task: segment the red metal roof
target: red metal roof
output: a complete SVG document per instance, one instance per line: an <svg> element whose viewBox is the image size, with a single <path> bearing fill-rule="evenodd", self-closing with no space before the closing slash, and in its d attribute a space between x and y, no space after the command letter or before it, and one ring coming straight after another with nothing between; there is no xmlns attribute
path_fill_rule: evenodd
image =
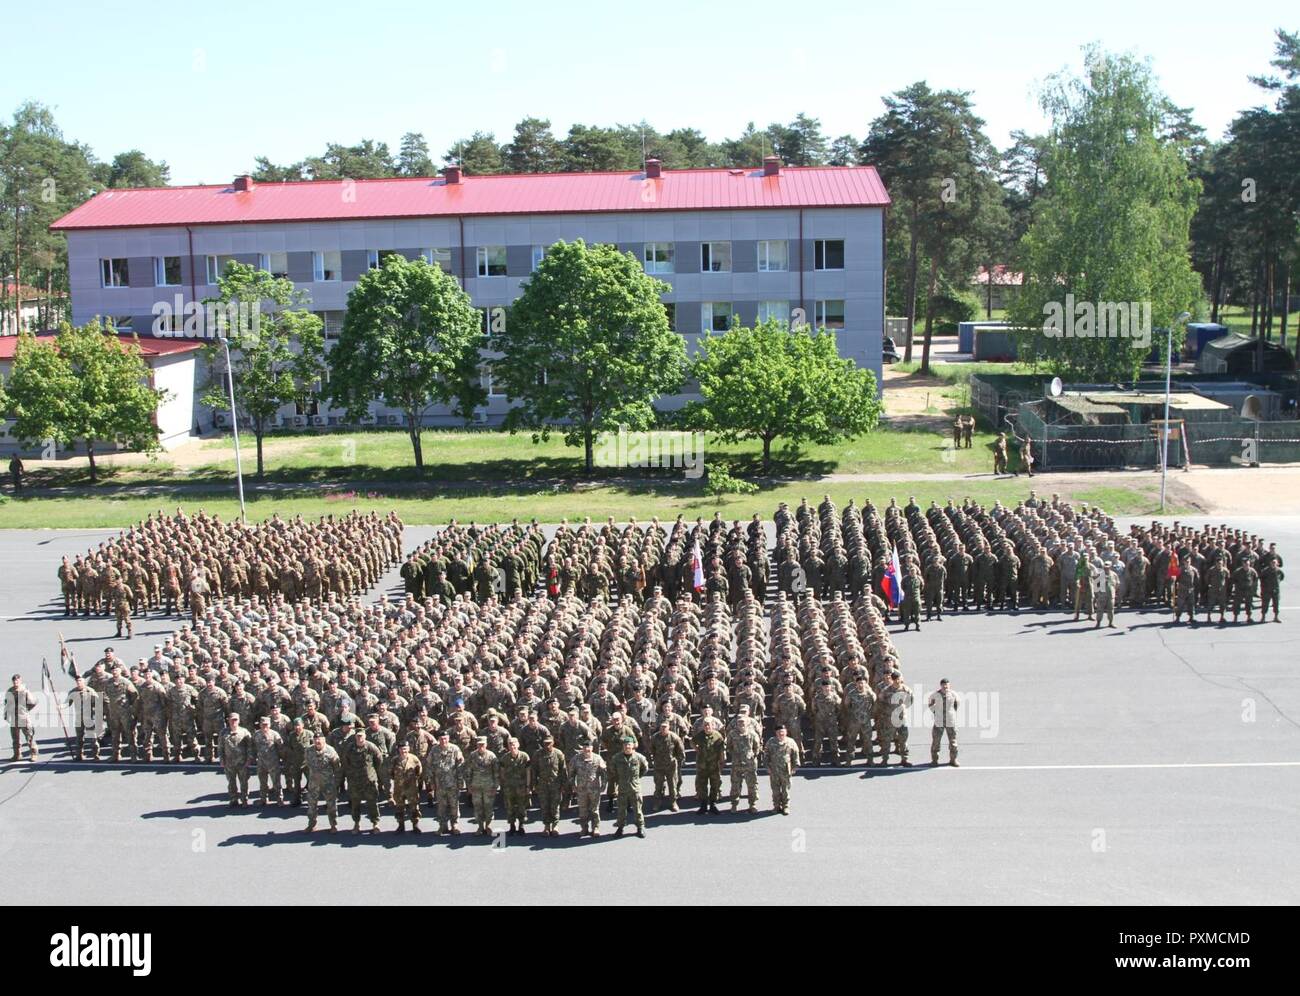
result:
<svg viewBox="0 0 1300 996"><path fill-rule="evenodd" d="M458 185L441 179L417 178L256 183L250 192L236 192L232 185L104 190L51 225L53 230L462 216L570 213L885 206L890 199L874 166L845 167L783 167L777 176L765 177L761 169L716 169L664 171L659 179L647 180L643 172L466 176Z"/></svg>
<svg viewBox="0 0 1300 996"><path fill-rule="evenodd" d="M200 349L204 343L198 341L177 338L162 339L139 337L139 344L141 355L146 358L184 353ZM19 337L18 335L0 336L0 361L14 360ZM35 338L42 343L56 339L54 333L40 333ZM128 336L119 336L120 341L128 343L133 340Z"/></svg>

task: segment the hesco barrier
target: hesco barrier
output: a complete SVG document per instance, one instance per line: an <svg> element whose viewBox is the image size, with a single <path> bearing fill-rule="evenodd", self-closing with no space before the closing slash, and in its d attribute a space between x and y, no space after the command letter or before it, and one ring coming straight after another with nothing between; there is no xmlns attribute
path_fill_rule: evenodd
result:
<svg viewBox="0 0 1300 996"><path fill-rule="evenodd" d="M1045 424L1034 403L1021 404L1016 417L1019 436L1029 435L1034 444L1035 467L1040 470L1109 469L1125 467L1154 468L1160 465L1159 443L1150 424L1104 425ZM1241 465L1300 462L1300 423L1294 420L1263 422L1234 416L1220 421L1185 422L1186 446L1194 465ZM1171 438L1168 449L1168 466L1181 468L1187 463L1183 440Z"/></svg>

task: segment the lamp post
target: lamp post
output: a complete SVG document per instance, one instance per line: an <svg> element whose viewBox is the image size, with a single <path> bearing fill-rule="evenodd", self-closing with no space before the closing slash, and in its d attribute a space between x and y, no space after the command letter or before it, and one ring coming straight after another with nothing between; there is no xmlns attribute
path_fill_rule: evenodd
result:
<svg viewBox="0 0 1300 996"><path fill-rule="evenodd" d="M1180 313L1172 324L1167 336L1166 361L1166 384L1164 410L1161 437L1161 469L1160 512L1164 513L1166 504L1167 455L1169 432L1169 420L1171 385L1172 342L1176 328L1190 319L1190 313L1185 311Z"/></svg>
<svg viewBox="0 0 1300 996"><path fill-rule="evenodd" d="M246 516L244 490L242 476L242 465L235 398L233 386L233 368L231 362L228 337L220 336L219 341L223 347L227 371L227 376L232 427L236 462L237 482L241 522L246 522Z"/></svg>

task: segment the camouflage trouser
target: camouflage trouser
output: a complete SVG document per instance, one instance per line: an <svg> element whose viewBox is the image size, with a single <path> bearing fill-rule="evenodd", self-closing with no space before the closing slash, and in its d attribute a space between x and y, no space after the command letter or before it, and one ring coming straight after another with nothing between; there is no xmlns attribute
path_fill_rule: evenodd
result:
<svg viewBox="0 0 1300 996"><path fill-rule="evenodd" d="M327 783L317 784L309 781L307 793L308 799L308 829L315 828L317 821L318 803L324 799L330 826L337 827L337 805L338 797L335 784L331 781Z"/></svg>
<svg viewBox="0 0 1300 996"><path fill-rule="evenodd" d="M197 748L194 723L192 718L186 719L173 719L169 723L169 738L173 757L179 761L182 755L187 749L195 753L197 758Z"/></svg>
<svg viewBox="0 0 1300 996"><path fill-rule="evenodd" d="M553 828L558 824L562 798L562 789L558 782L539 786L537 792L541 820L545 828Z"/></svg>
<svg viewBox="0 0 1300 996"><path fill-rule="evenodd" d="M1207 616L1207 621L1210 620L1213 611L1216 607L1222 619L1227 608L1227 601L1226 592L1222 589L1209 588L1207 594L1206 604Z"/></svg>
<svg viewBox="0 0 1300 996"><path fill-rule="evenodd" d="M378 824L379 820L378 799L378 786L376 782L365 780L354 781L350 780L348 790L350 812L355 826L360 823L362 808L364 803L366 815L373 824Z"/></svg>
<svg viewBox="0 0 1300 996"><path fill-rule="evenodd" d="M147 757L152 759L155 739L160 747L161 755L165 760L170 751L167 725L164 717L159 716L155 717L147 717L142 721L139 745Z"/></svg>
<svg viewBox="0 0 1300 996"><path fill-rule="evenodd" d="M283 801L282 767L280 763L266 763L259 761L257 765L257 773L261 802L266 803L269 799L278 803Z"/></svg>
<svg viewBox="0 0 1300 996"><path fill-rule="evenodd" d="M1177 594L1174 608L1176 617L1185 612L1187 614L1189 621L1194 621L1196 609L1196 593L1195 589L1190 589Z"/></svg>
<svg viewBox="0 0 1300 996"><path fill-rule="evenodd" d="M522 786L511 786L503 790L507 821L513 822L517 821L522 824L526 818L528 803L528 790Z"/></svg>
<svg viewBox="0 0 1300 996"><path fill-rule="evenodd" d="M814 735L813 748L811 755L814 762L820 762L826 739L831 742L831 756L833 763L838 763L840 759L840 731L838 719L833 716L814 718Z"/></svg>
<svg viewBox="0 0 1300 996"><path fill-rule="evenodd" d="M859 743L861 743L864 756L869 760L872 754L871 737L871 724L869 716L860 721L851 719L846 723L844 735L845 746L847 753L847 759L850 763L856 755Z"/></svg>
<svg viewBox="0 0 1300 996"><path fill-rule="evenodd" d="M1101 626L1103 614L1107 617L1107 623L1113 626L1114 614L1114 596L1110 593L1097 592L1093 600L1093 613L1095 617L1095 628Z"/></svg>
<svg viewBox="0 0 1300 996"><path fill-rule="evenodd" d="M169 587L164 590L164 612L169 615L177 614L176 611L182 598L181 592L179 588L173 588Z"/></svg>
<svg viewBox="0 0 1300 996"><path fill-rule="evenodd" d="M654 783L654 800L666 798L669 805L676 805L679 797L679 766L675 762L671 767L663 768L656 768L653 773Z"/></svg>
<svg viewBox="0 0 1300 996"><path fill-rule="evenodd" d="M955 761L958 755L958 749L957 734L955 726L936 726L932 727L931 754L931 760L936 763L943 738L945 733L947 734L949 754L950 761Z"/></svg>
<svg viewBox="0 0 1300 996"><path fill-rule="evenodd" d="M577 788L578 819L583 831L600 829L600 811L601 793L593 789Z"/></svg>
<svg viewBox="0 0 1300 996"><path fill-rule="evenodd" d="M30 757L34 758L38 756L38 748L34 736L33 725L28 721L23 726L10 726L12 752L15 760L19 757L20 749L20 740L25 737Z"/></svg>
<svg viewBox="0 0 1300 996"><path fill-rule="evenodd" d="M697 772L697 796L701 805L716 803L721 794L721 769L716 767L698 767Z"/></svg>
<svg viewBox="0 0 1300 996"><path fill-rule="evenodd" d="M488 828L493 818L497 791L495 787L487 787L471 786L470 791L475 820L481 828Z"/></svg>
<svg viewBox="0 0 1300 996"><path fill-rule="evenodd" d="M436 802L437 814L440 826L456 827L460 812L458 793L459 787L458 782L454 780L440 781L436 783Z"/></svg>
<svg viewBox="0 0 1300 996"><path fill-rule="evenodd" d="M65 610L65 615L73 615L77 610L78 595L75 586L66 585L62 588Z"/></svg>
<svg viewBox="0 0 1300 996"><path fill-rule="evenodd" d="M224 725L222 719L218 717L209 718L205 717L202 723L202 749L205 760L211 761L214 756L214 749L218 738Z"/></svg>
<svg viewBox="0 0 1300 996"><path fill-rule="evenodd" d="M1271 604L1275 617L1278 616L1280 585L1273 583L1261 585L1260 592L1260 610L1261 618L1265 617Z"/></svg>
<svg viewBox="0 0 1300 996"><path fill-rule="evenodd" d="M730 798L733 804L737 803L741 795L742 782L743 783L747 800L753 805L757 799L757 763L752 759L746 762L732 762L730 769Z"/></svg>
<svg viewBox="0 0 1300 996"><path fill-rule="evenodd" d="M124 711L110 711L109 715L108 728L114 753L118 755L124 747L134 756L136 748L134 718Z"/></svg>
<svg viewBox="0 0 1300 996"><path fill-rule="evenodd" d="M401 826L404 822L409 816L413 826L418 827L420 816L420 799L418 782L412 782L405 784L399 784L395 782L393 794L396 818Z"/></svg>
<svg viewBox="0 0 1300 996"><path fill-rule="evenodd" d="M908 760L908 748L909 728L905 725L894 725L888 722L883 728L881 739L881 764L887 764L891 750L896 751L903 762Z"/></svg>
<svg viewBox="0 0 1300 996"><path fill-rule="evenodd" d="M228 766L224 767L227 783L227 790L231 802L247 802L249 779L249 770L247 765Z"/></svg>
<svg viewBox="0 0 1300 996"><path fill-rule="evenodd" d="M1084 612L1088 618L1092 618L1093 611L1092 606L1092 590L1090 580L1079 579L1075 581L1074 592L1074 605L1076 619L1080 612Z"/></svg>
<svg viewBox="0 0 1300 996"><path fill-rule="evenodd" d="M616 827L621 828L628 822L629 811L635 824L639 828L643 828L645 824L641 794L639 788L627 789L620 788L617 797L617 816Z"/></svg>
<svg viewBox="0 0 1300 996"><path fill-rule="evenodd" d="M1249 590L1243 590L1234 586L1232 597L1232 609L1235 620L1244 604L1248 620L1252 616L1254 605L1254 593Z"/></svg>
<svg viewBox="0 0 1300 996"><path fill-rule="evenodd" d="M773 807L778 810L782 810L788 807L789 799L790 777L786 774L773 771L768 775L773 799Z"/></svg>

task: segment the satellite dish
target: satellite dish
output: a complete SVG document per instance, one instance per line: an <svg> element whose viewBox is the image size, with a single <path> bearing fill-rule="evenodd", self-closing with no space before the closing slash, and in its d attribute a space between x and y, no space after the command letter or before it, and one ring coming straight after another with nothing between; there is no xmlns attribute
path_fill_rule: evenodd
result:
<svg viewBox="0 0 1300 996"><path fill-rule="evenodd" d="M1258 396L1251 394L1245 397L1241 411L1241 417L1260 421L1263 417L1263 409L1262 404Z"/></svg>
<svg viewBox="0 0 1300 996"><path fill-rule="evenodd" d="M1063 392L1063 384L1060 377L1056 376L1051 380L1049 387L1049 392L1051 397L1060 397Z"/></svg>

